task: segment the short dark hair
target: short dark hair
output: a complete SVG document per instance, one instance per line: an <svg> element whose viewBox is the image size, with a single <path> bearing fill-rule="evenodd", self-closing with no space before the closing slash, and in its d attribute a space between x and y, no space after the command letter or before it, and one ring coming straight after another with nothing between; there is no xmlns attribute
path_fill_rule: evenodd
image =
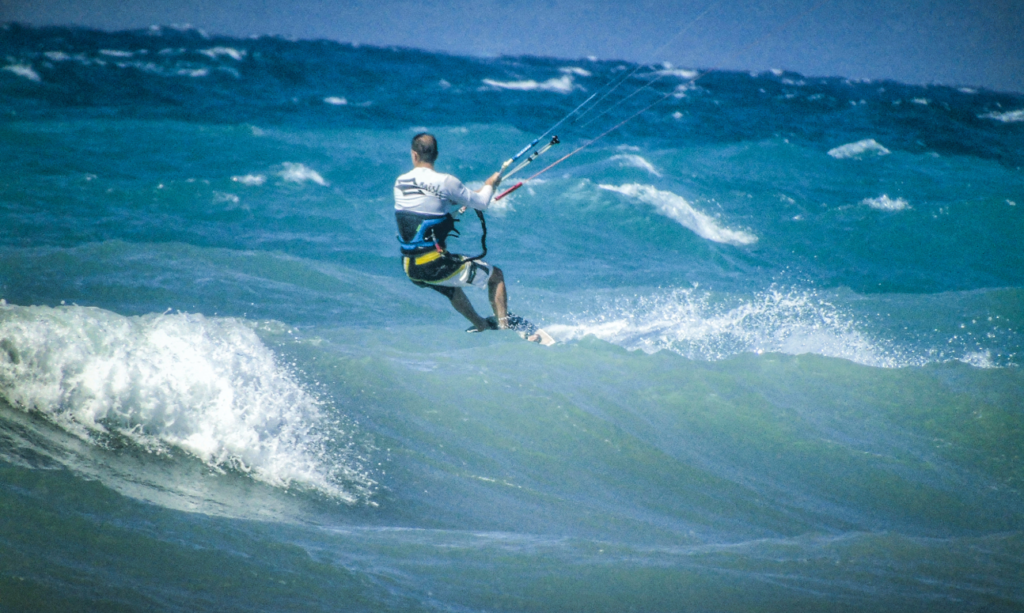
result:
<svg viewBox="0 0 1024 613"><path fill-rule="evenodd" d="M429 163L433 163L436 159L438 155L438 150L436 138L430 134L425 132L415 135L412 141L412 151L417 153L421 161Z"/></svg>

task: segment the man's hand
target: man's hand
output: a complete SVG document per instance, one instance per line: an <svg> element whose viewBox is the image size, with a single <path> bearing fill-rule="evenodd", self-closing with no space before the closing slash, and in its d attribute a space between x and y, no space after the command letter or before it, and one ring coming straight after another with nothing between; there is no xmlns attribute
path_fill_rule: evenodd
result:
<svg viewBox="0 0 1024 613"><path fill-rule="evenodd" d="M485 185L489 185L493 188L497 188L501 181L501 176L500 172L495 173L485 181Z"/></svg>

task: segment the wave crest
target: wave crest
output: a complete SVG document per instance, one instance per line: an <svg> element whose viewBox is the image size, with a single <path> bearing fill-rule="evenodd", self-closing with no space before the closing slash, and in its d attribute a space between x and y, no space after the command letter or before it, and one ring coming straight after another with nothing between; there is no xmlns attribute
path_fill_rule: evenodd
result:
<svg viewBox="0 0 1024 613"><path fill-rule="evenodd" d="M276 487L305 486L351 503L365 496L374 484L355 460L327 443L346 436L324 411L323 402L306 391L291 372L283 367L248 325L236 320L207 318L191 314L124 317L101 309L78 307L0 307L0 399L17 408L40 415L83 440L100 445L112 435L123 437L158 455L177 448L218 470L236 470Z"/></svg>
<svg viewBox="0 0 1024 613"><path fill-rule="evenodd" d="M657 212L679 223L703 238L716 242L740 246L754 243L759 239L751 233L720 227L714 218L694 209L686 199L671 192L659 190L651 186L638 184L628 184L620 186L601 184L600 188L635 198L653 206Z"/></svg>
<svg viewBox="0 0 1024 613"><path fill-rule="evenodd" d="M828 151L828 155L837 159L845 159L861 157L871 154L879 156L886 155L892 153L888 149L873 139L867 139L843 145L832 149Z"/></svg>

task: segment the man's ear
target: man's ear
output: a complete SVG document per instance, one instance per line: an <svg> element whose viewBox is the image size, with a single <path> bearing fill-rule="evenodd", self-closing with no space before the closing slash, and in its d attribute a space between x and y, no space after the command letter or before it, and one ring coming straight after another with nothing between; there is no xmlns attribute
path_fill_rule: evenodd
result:
<svg viewBox="0 0 1024 613"><path fill-rule="evenodd" d="M420 163L420 158L419 154L415 151L411 151L412 160L414 165Z"/></svg>

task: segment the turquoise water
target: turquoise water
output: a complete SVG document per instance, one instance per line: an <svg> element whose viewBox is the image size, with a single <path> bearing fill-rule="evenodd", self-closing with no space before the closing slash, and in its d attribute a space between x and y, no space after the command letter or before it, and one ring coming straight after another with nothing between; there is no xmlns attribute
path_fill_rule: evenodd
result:
<svg viewBox="0 0 1024 613"><path fill-rule="evenodd" d="M422 128L439 136L439 166L476 186L505 159L632 65L529 57L477 59L313 41L210 38L190 29L115 33L6 26L0 33L0 217L0 610L477 611L1015 611L1024 608L1023 402L1024 242L1024 96L983 90L813 78L786 72L701 74L662 66L654 90L676 94L498 203L488 214L488 260L505 270L512 309L548 329L560 344L545 349L503 332L472 335L444 299L405 280L397 254L390 186L408 166L409 139ZM597 116L653 76L643 69L593 113L559 128L562 143L530 168L541 168L658 98L647 91ZM469 216L452 248L478 253L479 224Z"/></svg>

